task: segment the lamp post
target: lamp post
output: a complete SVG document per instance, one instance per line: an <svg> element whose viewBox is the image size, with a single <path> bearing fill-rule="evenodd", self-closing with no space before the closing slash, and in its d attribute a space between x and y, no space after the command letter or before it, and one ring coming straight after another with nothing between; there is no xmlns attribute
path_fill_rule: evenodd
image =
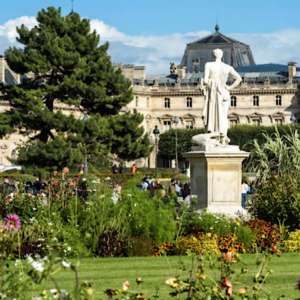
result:
<svg viewBox="0 0 300 300"><path fill-rule="evenodd" d="M173 117L172 118L172 122L175 126L175 168L177 172L178 170L178 139L177 130L177 126L179 123L179 117L175 116Z"/></svg>
<svg viewBox="0 0 300 300"><path fill-rule="evenodd" d="M155 139L155 167L157 170L158 166L158 140L160 133L160 132L157 125L156 124L154 130L153 128L153 132Z"/></svg>
<svg viewBox="0 0 300 300"><path fill-rule="evenodd" d="M85 142L84 145L84 159L83 170L85 177L88 173L88 164L87 151L87 147ZM83 118L84 125L86 126L86 124L88 119L88 115L85 111Z"/></svg>

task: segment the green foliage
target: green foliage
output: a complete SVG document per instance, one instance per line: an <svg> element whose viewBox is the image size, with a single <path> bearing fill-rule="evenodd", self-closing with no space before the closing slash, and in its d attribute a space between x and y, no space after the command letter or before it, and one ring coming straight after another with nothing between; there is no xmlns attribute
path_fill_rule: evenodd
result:
<svg viewBox="0 0 300 300"><path fill-rule="evenodd" d="M254 216L275 223L285 224L291 228L299 228L300 224L300 200L299 195L300 183L299 179L300 169L300 142L297 131L291 129L281 136L279 130L275 130L275 134L269 135L263 134L265 141L263 144L259 145L257 141L254 142L254 147L251 153L249 164L251 170L256 172L258 178L256 184L253 202L251 210Z"/></svg>
<svg viewBox="0 0 300 300"><path fill-rule="evenodd" d="M193 136L197 134L204 133L204 129L169 129L171 130L165 132L160 135L158 149L159 147L159 156L163 158L170 159L174 159L175 157L175 143L176 131L177 133L178 145L177 149L178 153L178 157L179 159L183 159L183 153L190 151L192 146L192 142L191 141Z"/></svg>
<svg viewBox="0 0 300 300"><path fill-rule="evenodd" d="M263 182L271 177L278 176L282 177L291 174L300 172L300 142L297 131L295 131L290 128L290 130L281 135L277 128L272 135L263 134L264 143L260 144L255 140L253 144L253 148L250 157L249 165L251 171L256 173L260 182Z"/></svg>
<svg viewBox="0 0 300 300"><path fill-rule="evenodd" d="M251 213L255 216L275 224L284 224L291 229L300 228L300 196L299 192L300 188L300 181L296 174L293 175L288 173L283 176L272 177L267 179L267 180L256 186L253 202L251 209Z"/></svg>
<svg viewBox="0 0 300 300"><path fill-rule="evenodd" d="M132 100L132 92L129 81L122 76L121 71L113 66L107 53L108 45L104 44L100 45L100 39L96 32L91 30L89 20L83 19L76 13L72 12L66 16L61 16L61 10L51 7L39 12L37 16L37 24L34 28L29 29L23 25L17 29L18 36L17 40L24 47L20 48L12 47L5 52L5 57L10 68L23 76L22 84L11 86L1 86L2 99L10 101L11 110L0 114L0 132L2 136L16 130L26 136L30 135L30 139L20 149L19 163L28 166L36 165L42 167L60 167L66 164L70 166L82 162L85 154L89 156L90 162L105 158L108 153L116 154L125 159L132 159L147 156L150 150L148 138L140 125L143 117L137 113L119 114L121 109ZM70 106L86 114L84 118L76 118L72 114L63 114L61 109Z"/></svg>
<svg viewBox="0 0 300 300"><path fill-rule="evenodd" d="M263 126L243 125L239 125L232 127L228 130L228 135L230 139L230 144L239 145L242 150L250 152L253 148L253 143L255 139L259 145L263 145L266 140L266 136L271 136L277 132L281 136L283 136L292 129L293 130L300 129L299 123L295 125L290 125L268 126Z"/></svg>
<svg viewBox="0 0 300 300"><path fill-rule="evenodd" d="M256 141L257 145L263 145L266 141L266 136L271 136L277 132L279 136L283 136L292 130L300 129L300 125L263 126L243 125L238 125L233 127L228 130L228 136L230 139L230 144L234 145L238 145L242 150L251 152L254 147L254 141ZM159 154L162 158L171 159L175 159L175 129L170 129L172 130L167 131L160 135L159 148ZM178 137L178 154L180 159L183 159L183 153L190 151L192 146L191 140L193 136L204 132L205 130L202 128L198 129L177 129Z"/></svg>
<svg viewBox="0 0 300 300"><path fill-rule="evenodd" d="M270 260L270 256L264 256L261 260L257 262L258 270L256 274L252 278L252 283L249 282L247 286L243 287L238 286L233 283L237 278L239 279L244 276L247 272L243 264L235 254L231 252L223 254L222 259L216 260L214 256L201 256L191 255L192 259L190 266L183 265L182 270L188 269L188 274L185 276L180 275L176 277L169 278L166 282L170 289L169 295L176 299L202 300L211 299L219 300L242 299L270 299L269 294L264 287L267 279L271 273L271 271L268 266ZM240 271L233 267L236 263ZM212 267L218 271L216 272L211 272Z"/></svg>

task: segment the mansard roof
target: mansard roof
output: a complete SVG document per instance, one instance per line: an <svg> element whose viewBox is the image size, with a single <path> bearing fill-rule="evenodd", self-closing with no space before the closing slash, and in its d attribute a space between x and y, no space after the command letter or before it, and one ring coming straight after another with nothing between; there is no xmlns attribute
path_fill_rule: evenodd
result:
<svg viewBox="0 0 300 300"><path fill-rule="evenodd" d="M231 65L235 68L242 66L254 65L255 63L251 49L247 44L243 43L232 38L226 36L219 31L219 27L220 26L216 25L215 32L210 35L188 44L187 45L183 56L180 65L186 67L187 73L203 72L206 63L214 60L213 50L218 48L223 50L223 61L227 64Z"/></svg>
<svg viewBox="0 0 300 300"><path fill-rule="evenodd" d="M226 36L219 31L219 27L220 26L216 25L214 33L210 35L200 39L194 42L188 44L188 45L197 44L239 44L243 45L248 46L247 44L241 42Z"/></svg>

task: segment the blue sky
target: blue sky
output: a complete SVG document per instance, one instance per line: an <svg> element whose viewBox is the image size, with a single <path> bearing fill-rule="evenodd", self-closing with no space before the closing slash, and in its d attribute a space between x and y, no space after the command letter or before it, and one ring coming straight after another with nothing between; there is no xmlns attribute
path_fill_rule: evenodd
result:
<svg viewBox="0 0 300 300"><path fill-rule="evenodd" d="M208 34L212 30L217 19L223 33L247 43L252 47L256 61L260 63L271 62L286 63L290 60L300 61L300 0L250 0L246 1L238 0L87 0L74 0L75 11L93 20L93 28L97 30L105 41L109 41L111 45L110 52L114 62L143 64L147 66L150 73L157 73L166 72L170 61L179 63L186 43ZM71 0L9 0L1 4L0 23L0 52L10 45L14 44L12 28L22 22L31 27L34 23L33 18L39 9L51 6L61 6L64 13L70 12Z"/></svg>

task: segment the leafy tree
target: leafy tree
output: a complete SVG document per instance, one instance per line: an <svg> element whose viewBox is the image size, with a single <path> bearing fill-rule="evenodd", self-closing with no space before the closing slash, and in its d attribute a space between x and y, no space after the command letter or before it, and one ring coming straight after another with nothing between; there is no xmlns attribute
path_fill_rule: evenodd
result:
<svg viewBox="0 0 300 300"><path fill-rule="evenodd" d="M19 163L44 167L61 167L67 164L72 165L83 162L84 153L88 153L91 158L103 157L110 153L118 155L124 159L132 159L147 156L150 150L149 141L140 125L142 121L142 116L135 113L120 114L121 109L132 100L132 92L129 81L122 76L121 71L113 66L107 52L108 44L99 45L100 39L95 31L91 31L89 20L81 18L78 14L73 12L66 16L61 16L61 10L51 7L39 12L37 16L37 24L33 29L28 29L23 25L17 29L18 34L17 41L24 46L20 48L10 48L4 53L9 66L14 71L22 75L22 84L1 87L2 98L9 101L12 109L0 115L0 132L2 136L16 130L30 137L24 146L19 149ZM75 117L72 113L68 114L62 112L62 108L76 109L81 111L81 117Z"/></svg>
<svg viewBox="0 0 300 300"><path fill-rule="evenodd" d="M270 126L237 125L233 127L228 130L228 135L230 139L230 144L234 145L238 145L242 150L251 152L255 147L254 140L257 145L262 145L267 141L266 136L271 135L278 131L279 137L283 136L292 128L300 130L299 124L296 125ZM175 128L170 130L160 135L159 146L159 153L160 157L167 159L175 159ZM179 159L183 159L183 153L191 151L192 144L191 141L193 136L197 134L204 133L204 129L177 129L178 149L178 153Z"/></svg>
<svg viewBox="0 0 300 300"><path fill-rule="evenodd" d="M184 159L182 154L191 150L192 144L192 137L197 134L204 133L204 129L170 129L160 135L158 149L159 147L159 156L166 159L175 159L175 147L176 131L177 133L177 145L178 159L180 160Z"/></svg>

